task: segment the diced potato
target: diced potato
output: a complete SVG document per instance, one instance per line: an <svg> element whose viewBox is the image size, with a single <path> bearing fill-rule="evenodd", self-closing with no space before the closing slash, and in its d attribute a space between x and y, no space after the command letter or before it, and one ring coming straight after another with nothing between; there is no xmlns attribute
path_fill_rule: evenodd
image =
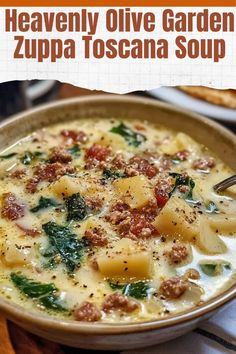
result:
<svg viewBox="0 0 236 354"><path fill-rule="evenodd" d="M54 183L51 187L51 188L56 195L60 197L69 196L75 193L77 193L81 191L81 186L77 179L67 176L62 176L61 178Z"/></svg>
<svg viewBox="0 0 236 354"><path fill-rule="evenodd" d="M200 148L200 145L192 138L188 135L184 133L181 132L177 134L176 137L177 147L178 145L179 150L183 150L186 149L194 152L198 152Z"/></svg>
<svg viewBox="0 0 236 354"><path fill-rule="evenodd" d="M2 262L8 266L9 267L11 267L25 265L29 264L32 260L33 256L33 253L32 248L24 247L26 245L19 245L19 247L17 247L15 243L12 243L8 241L0 245Z"/></svg>
<svg viewBox="0 0 236 354"><path fill-rule="evenodd" d="M155 219L153 224L161 234L168 236L173 236L182 238L186 240L191 241L198 233L198 216L196 212L180 197L172 196L164 207L160 213Z"/></svg>
<svg viewBox="0 0 236 354"><path fill-rule="evenodd" d="M110 147L111 147L113 151L124 150L127 148L127 144L125 140L122 136L109 132L105 132L107 133L102 134L101 138L95 143L103 146Z"/></svg>
<svg viewBox="0 0 236 354"><path fill-rule="evenodd" d="M59 197L66 197L76 193L81 193L81 195L94 195L94 193L98 192L100 187L101 190L101 186L98 185L97 181L92 178L88 179L82 178L76 178L68 176L63 176L57 181L52 185L50 186L50 190L54 193Z"/></svg>
<svg viewBox="0 0 236 354"><path fill-rule="evenodd" d="M113 182L113 186L115 187L116 192L121 199L129 205L132 209L135 208L139 208L145 205L151 200L152 200L154 196L152 191L152 187L147 179L143 176L135 176L133 177L126 178L118 180L117 180Z"/></svg>
<svg viewBox="0 0 236 354"><path fill-rule="evenodd" d="M209 217L209 221L211 226L214 230L218 230L219 233L226 234L235 234L236 232L236 215L232 214L220 214L222 215L217 215L213 217Z"/></svg>
<svg viewBox="0 0 236 354"><path fill-rule="evenodd" d="M149 251L138 249L134 241L124 238L116 243L115 247L97 257L98 268L101 274L108 278L115 278L124 280L135 279L140 280L145 279L149 279L152 274L152 259L151 250Z"/></svg>
<svg viewBox="0 0 236 354"><path fill-rule="evenodd" d="M196 238L196 245L204 252L208 254L221 254L226 252L227 251L227 247L221 238L214 232L209 223L209 222L208 218L202 215L200 218L199 227L199 233L197 237Z"/></svg>
<svg viewBox="0 0 236 354"><path fill-rule="evenodd" d="M161 151L164 153L171 155L173 155L177 152L185 149L190 150L195 152L199 151L199 147L197 143L189 136L184 133L181 132L177 134L175 138L170 140L171 141L166 143L161 146Z"/></svg>
<svg viewBox="0 0 236 354"><path fill-rule="evenodd" d="M177 143L176 139L174 139L169 141L168 141L160 147L162 153L170 155L173 155L180 150Z"/></svg>
<svg viewBox="0 0 236 354"><path fill-rule="evenodd" d="M79 228L78 230L79 234L83 235L84 234L86 230L97 228L107 229L107 223L102 220L101 218L95 216L91 216L93 217L90 217L86 220L81 223Z"/></svg>

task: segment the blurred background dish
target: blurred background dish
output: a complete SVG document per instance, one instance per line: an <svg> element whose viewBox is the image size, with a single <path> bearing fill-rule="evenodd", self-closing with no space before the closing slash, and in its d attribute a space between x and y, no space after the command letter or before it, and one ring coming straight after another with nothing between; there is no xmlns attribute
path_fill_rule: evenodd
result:
<svg viewBox="0 0 236 354"><path fill-rule="evenodd" d="M227 123L236 124L236 91L234 90L218 90L201 87L182 86L181 89L177 87L162 87L148 91L150 95L156 98L173 104L204 115L221 121ZM225 106L227 105L235 108L229 108Z"/></svg>
<svg viewBox="0 0 236 354"><path fill-rule="evenodd" d="M40 103L47 102L51 100L56 98L57 94L57 90L59 86L59 82L52 80L34 80L30 81L11 81L0 84L0 119L2 119L19 112L29 108Z"/></svg>
<svg viewBox="0 0 236 354"><path fill-rule="evenodd" d="M196 97L209 102L210 103L228 108L236 109L236 90L230 89L225 90L217 89L201 86L179 86L179 89L185 92L194 97Z"/></svg>

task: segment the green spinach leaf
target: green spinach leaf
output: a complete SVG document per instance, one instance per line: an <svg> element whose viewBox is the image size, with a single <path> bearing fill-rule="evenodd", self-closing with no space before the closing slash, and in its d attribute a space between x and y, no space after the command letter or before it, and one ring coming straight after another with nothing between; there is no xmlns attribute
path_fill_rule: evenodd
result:
<svg viewBox="0 0 236 354"><path fill-rule="evenodd" d="M40 156L42 156L43 153L39 151L32 152L28 151L26 151L22 157L20 159L21 163L25 165L29 165L30 164Z"/></svg>
<svg viewBox="0 0 236 354"><path fill-rule="evenodd" d="M75 145L68 149L67 150L69 153L75 157L79 157L80 155L80 146L77 144L75 144Z"/></svg>
<svg viewBox="0 0 236 354"><path fill-rule="evenodd" d="M83 220L88 214L89 212L89 210L84 199L80 194L81 193L76 193L70 196L65 199L65 205L67 212L67 221L79 221Z"/></svg>
<svg viewBox="0 0 236 354"><path fill-rule="evenodd" d="M117 282L118 283L113 283L109 281L109 286L110 286L112 290L121 290L127 285L125 284L121 284Z"/></svg>
<svg viewBox="0 0 236 354"><path fill-rule="evenodd" d="M178 173L170 173L168 174L174 178L175 178L175 183L174 187L170 193L170 196L177 190L179 186L186 186L188 187L187 192L182 192L181 195L183 199L187 202L191 203L195 203L199 202L195 200L193 198L193 190L195 186L195 182L193 180L190 176L186 176Z"/></svg>
<svg viewBox="0 0 236 354"><path fill-rule="evenodd" d="M104 170L103 171L103 176L105 179L109 179L114 180L120 178L126 178L127 176L125 172L118 171L106 169Z"/></svg>
<svg viewBox="0 0 236 354"><path fill-rule="evenodd" d="M181 162L180 158L176 157L178 156L173 156L171 160L173 164L177 165L178 164Z"/></svg>
<svg viewBox="0 0 236 354"><path fill-rule="evenodd" d="M208 276L216 276L222 274L222 273L224 269L229 270L231 269L231 265L230 263L222 262L220 263L203 263L199 264L199 266L202 272Z"/></svg>
<svg viewBox="0 0 236 354"><path fill-rule="evenodd" d="M139 133L135 132L128 127L123 123L122 122L117 126L112 128L110 131L113 133L121 135L127 142L130 145L137 147L146 140L146 137L143 135Z"/></svg>
<svg viewBox="0 0 236 354"><path fill-rule="evenodd" d="M58 225L54 222L49 222L41 226L49 239L48 249L43 253L43 257L50 258L48 265L52 267L59 263L63 263L66 267L69 274L73 273L76 269L80 266L82 257L83 256L86 244L85 240L78 240L77 235L72 233L68 227Z"/></svg>
<svg viewBox="0 0 236 354"><path fill-rule="evenodd" d="M19 273L10 273L10 277L15 286L25 295L33 299L37 299L39 303L49 309L60 310L66 310L61 300L57 294L58 290L53 283L44 284L39 282L34 281L24 276Z"/></svg>
<svg viewBox="0 0 236 354"><path fill-rule="evenodd" d="M30 210L32 213L36 213L41 210L44 209L51 207L58 207L61 205L59 204L54 200L50 198L45 198L41 196L39 200L38 205L30 209Z"/></svg>
<svg viewBox="0 0 236 354"><path fill-rule="evenodd" d="M123 294L129 296L133 297L137 299L142 299L148 296L148 291L150 288L148 284L143 282L137 282L135 283L127 284L123 291Z"/></svg>
<svg viewBox="0 0 236 354"><path fill-rule="evenodd" d="M150 289L150 286L145 282L140 281L140 282L124 284L114 283L109 282L110 287L114 290L121 290L124 295L133 297L137 299L142 299L146 298Z"/></svg>
<svg viewBox="0 0 236 354"><path fill-rule="evenodd" d="M0 155L0 159L9 159L17 155L17 153L13 152L5 155Z"/></svg>

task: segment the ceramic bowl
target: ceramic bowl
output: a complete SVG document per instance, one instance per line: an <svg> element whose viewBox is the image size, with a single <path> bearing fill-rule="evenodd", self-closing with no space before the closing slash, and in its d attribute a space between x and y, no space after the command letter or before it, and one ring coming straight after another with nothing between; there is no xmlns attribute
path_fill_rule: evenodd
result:
<svg viewBox="0 0 236 354"><path fill-rule="evenodd" d="M214 151L223 161L236 171L236 160L235 156L236 146L236 137L226 129L214 122L195 114L154 100L129 96L119 96L106 95L102 96L93 96L64 100L21 113L2 123L0 127L0 149L4 148L34 130L58 122L65 122L76 119L85 118L120 118L126 119L133 118L160 123L176 130L185 132ZM0 297L0 310L3 315L25 329L47 339L71 346L90 349L119 350L139 348L149 346L172 339L194 329L199 322L208 318L234 298L236 294L236 283L228 290L211 300L193 309L168 318L154 321L126 324L83 323L78 322L54 319L39 313L33 313Z"/></svg>

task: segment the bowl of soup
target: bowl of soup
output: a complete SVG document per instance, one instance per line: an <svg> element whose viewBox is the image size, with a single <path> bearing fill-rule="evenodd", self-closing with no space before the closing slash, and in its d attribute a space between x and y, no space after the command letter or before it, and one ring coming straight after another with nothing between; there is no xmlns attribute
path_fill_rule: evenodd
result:
<svg viewBox="0 0 236 354"><path fill-rule="evenodd" d="M236 296L236 281L236 190L232 187L219 195L213 191L214 184L233 174L236 168L235 154L236 142L234 135L218 124L197 115L150 99L119 96L98 96L72 99L42 106L15 116L1 125L0 164L0 307L2 314L22 327L38 335L63 344L90 349L119 350L149 346L177 337L196 327L200 320L206 319Z"/></svg>

